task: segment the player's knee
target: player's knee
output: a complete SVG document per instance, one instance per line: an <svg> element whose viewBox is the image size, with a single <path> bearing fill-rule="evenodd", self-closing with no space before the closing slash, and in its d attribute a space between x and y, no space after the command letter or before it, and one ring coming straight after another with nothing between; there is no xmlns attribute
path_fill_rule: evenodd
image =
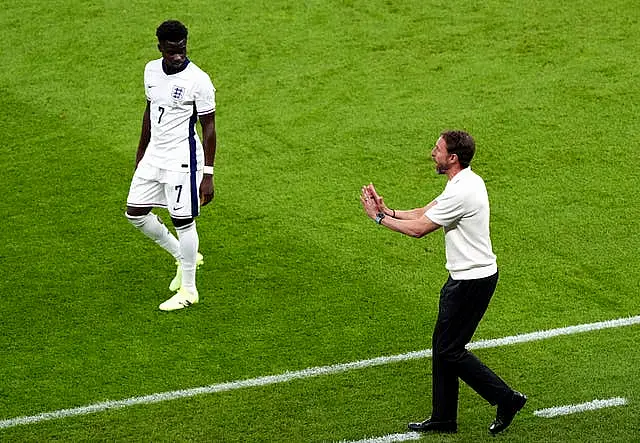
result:
<svg viewBox="0 0 640 443"><path fill-rule="evenodd" d="M172 218L172 222L175 228L178 229L178 228L183 229L188 228L191 224L195 223L193 218L183 219Z"/></svg>
<svg viewBox="0 0 640 443"><path fill-rule="evenodd" d="M146 224L153 218L156 217L161 224L162 220L156 215L150 212L145 214L137 215L139 214L131 214L129 211L125 212L125 216L129 221L133 225L138 228L142 228Z"/></svg>
<svg viewBox="0 0 640 443"><path fill-rule="evenodd" d="M138 228L142 227L145 224L148 214L139 216L135 215L132 215L127 212L125 212L125 216L132 225Z"/></svg>
<svg viewBox="0 0 640 443"><path fill-rule="evenodd" d="M137 207L127 206L126 213L124 214L128 217L130 216L135 217L139 217L144 216L150 213L152 209L151 207Z"/></svg>
<svg viewBox="0 0 640 443"><path fill-rule="evenodd" d="M127 209L124 215L134 226L139 227L145 224L146 217L151 213L151 208L143 208L127 206Z"/></svg>

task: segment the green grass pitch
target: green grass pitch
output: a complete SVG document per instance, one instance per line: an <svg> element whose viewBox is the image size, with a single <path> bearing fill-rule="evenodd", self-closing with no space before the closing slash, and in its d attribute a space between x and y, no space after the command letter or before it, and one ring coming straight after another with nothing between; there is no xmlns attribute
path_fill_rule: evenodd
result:
<svg viewBox="0 0 640 443"><path fill-rule="evenodd" d="M492 205L492 238L502 274L498 289L475 340L640 315L639 163L640 31L636 3L628 0L563 2L548 0L505 1L369 0L132 2L7 0L0 15L3 64L0 73L0 186L4 225L0 233L0 350L0 420L146 395L429 349L439 290L446 277L441 232L416 241L379 228L364 216L358 200L360 186L373 181L391 208L424 206L444 188L444 178L435 174L428 154L441 129L463 128L475 135L479 149L473 167L486 181ZM426 418L430 403L430 360L421 359L331 375L0 429L0 441L125 441L330 442L403 433L408 421ZM197 221L205 264L197 274L201 303L183 312L161 313L156 306L171 295L166 288L175 269L170 257L129 225L123 215L144 108L142 73L146 61L159 57L154 34L158 24L168 18L180 19L190 28L189 56L211 76L217 89L216 199ZM639 325L478 351L480 357L530 400L501 442L640 441ZM424 437L423 441L493 441L486 431L495 411L466 386L461 388L458 435ZM619 396L628 399L628 405L550 419L534 417L533 410Z"/></svg>

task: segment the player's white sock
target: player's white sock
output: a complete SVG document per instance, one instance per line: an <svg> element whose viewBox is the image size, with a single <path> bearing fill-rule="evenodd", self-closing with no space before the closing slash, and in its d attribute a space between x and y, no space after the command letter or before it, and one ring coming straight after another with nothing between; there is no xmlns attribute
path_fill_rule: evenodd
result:
<svg viewBox="0 0 640 443"><path fill-rule="evenodd" d="M185 226L176 228L178 235L179 242L182 258L180 261L182 269L182 288L192 292L196 291L196 264L199 245L199 239L195 221Z"/></svg>
<svg viewBox="0 0 640 443"><path fill-rule="evenodd" d="M180 244L178 240L168 229L162 222L158 216L150 212L148 214L141 216L132 216L126 213L125 214L127 218L132 224L173 256L176 260L180 260L181 254Z"/></svg>

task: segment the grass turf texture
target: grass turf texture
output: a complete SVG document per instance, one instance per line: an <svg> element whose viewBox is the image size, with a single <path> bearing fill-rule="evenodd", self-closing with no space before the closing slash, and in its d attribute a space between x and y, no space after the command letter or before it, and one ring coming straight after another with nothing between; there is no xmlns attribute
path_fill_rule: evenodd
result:
<svg viewBox="0 0 640 443"><path fill-rule="evenodd" d="M373 180L391 207L406 208L425 204L442 190L445 179L435 176L428 152L442 128L463 127L476 136L479 149L473 168L486 179L492 204L492 236L502 272L498 292L475 338L489 338L639 314L638 216L637 86L639 30L633 2L586 2L569 6L550 2L304 2L184 2L180 4L10 1L2 5L0 37L13 45L0 79L4 115L0 122L3 207L7 225L0 235L4 293L0 303L2 361L0 365L0 419L90 404L428 348L436 311L438 290L445 279L442 234L415 241L378 228L363 216L357 197L361 185ZM1 430L1 440L122 440L329 441L404 432L406 422L429 414L429 361L425 360L276 386L220 394ZM211 75L218 90L216 198L197 222L206 263L197 276L202 304L179 314L157 312L175 267L167 255L131 227L123 214L144 103L142 69L155 56L154 27L169 17L182 19L190 28L189 56ZM478 352L499 374L531 397L527 410L627 395L629 406L555 419L541 419L523 413L505 441L631 441L636 435L629 425L638 414L638 327ZM494 412L469 390L462 388L459 434L444 441L482 440Z"/></svg>

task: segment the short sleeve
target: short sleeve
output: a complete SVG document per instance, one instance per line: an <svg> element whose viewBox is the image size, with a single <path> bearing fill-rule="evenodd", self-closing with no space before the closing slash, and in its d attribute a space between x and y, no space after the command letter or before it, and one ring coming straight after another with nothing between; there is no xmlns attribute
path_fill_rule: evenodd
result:
<svg viewBox="0 0 640 443"><path fill-rule="evenodd" d="M440 196L435 199L437 203L427 210L424 215L437 224L446 227L448 227L454 224L460 220L464 214L463 197L453 191L452 187L447 187Z"/></svg>
<svg viewBox="0 0 640 443"><path fill-rule="evenodd" d="M199 115L205 115L214 112L216 108L215 97L215 89L208 75L203 73L198 84L195 96L195 101L197 113Z"/></svg>

